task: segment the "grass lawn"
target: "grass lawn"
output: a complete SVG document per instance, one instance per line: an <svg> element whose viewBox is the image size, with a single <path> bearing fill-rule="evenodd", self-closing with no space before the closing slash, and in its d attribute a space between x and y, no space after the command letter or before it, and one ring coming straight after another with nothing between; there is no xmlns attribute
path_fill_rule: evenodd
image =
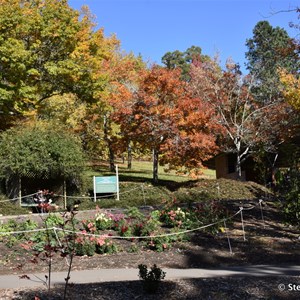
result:
<svg viewBox="0 0 300 300"><path fill-rule="evenodd" d="M132 168L130 169L127 168L127 163L117 162L117 166L118 164L120 181L122 181L122 179L127 180L147 181L152 181L152 162L148 161L132 161ZM178 174L174 171L166 172L164 166L159 166L158 173L159 180L162 181L186 182L194 179L186 175L182 175ZM108 170L108 167L99 166L99 168L92 170L88 170L87 173L88 176L103 176L111 174ZM204 169L200 171L204 173L198 178L212 179L216 179L215 170L208 169Z"/></svg>

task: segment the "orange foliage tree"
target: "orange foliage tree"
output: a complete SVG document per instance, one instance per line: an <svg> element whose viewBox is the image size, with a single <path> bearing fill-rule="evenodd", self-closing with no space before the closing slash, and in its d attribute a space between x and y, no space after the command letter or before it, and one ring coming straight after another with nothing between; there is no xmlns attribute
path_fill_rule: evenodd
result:
<svg viewBox="0 0 300 300"><path fill-rule="evenodd" d="M112 115L120 104L124 102L124 100L131 96L129 86L133 84L137 77L137 72L144 67L144 64L139 57L136 57L131 54L123 54L116 50L109 59L104 60L101 66L101 71L105 74L107 83L106 83L98 101L90 105L88 111L88 117L85 121L85 125L87 136L90 140L89 145L89 150L102 156L102 158L108 158L110 168L111 172L115 170L115 153L119 154L124 152L126 148L124 141L120 136L120 130L118 124L112 119Z"/></svg>
<svg viewBox="0 0 300 300"><path fill-rule="evenodd" d="M187 83L180 80L180 69L170 70L155 65L149 70L144 70L140 73L138 85L133 89L131 94L126 100L119 104L118 108L114 114L114 120L120 125L121 133L126 141L131 141L143 150L151 150L153 154L153 178L154 182L158 182L158 164L168 164L171 169L185 168L189 169L202 166L201 161L209 158L216 148L213 135L210 134L213 127L211 120L210 109L198 99L191 97L187 89Z"/></svg>

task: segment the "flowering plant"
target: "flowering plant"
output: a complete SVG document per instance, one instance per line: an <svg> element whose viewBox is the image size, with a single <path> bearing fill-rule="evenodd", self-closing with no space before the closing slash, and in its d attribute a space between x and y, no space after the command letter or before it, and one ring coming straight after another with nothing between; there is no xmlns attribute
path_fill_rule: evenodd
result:
<svg viewBox="0 0 300 300"><path fill-rule="evenodd" d="M92 220L82 220L82 224L84 228L85 231L88 232L95 233L97 229L96 226L95 222Z"/></svg>
<svg viewBox="0 0 300 300"><path fill-rule="evenodd" d="M131 225L129 221L125 219L123 219L116 223L115 224L115 228L120 236L131 236L132 234L132 230Z"/></svg>
<svg viewBox="0 0 300 300"><path fill-rule="evenodd" d="M168 236L163 236L161 237L157 237L151 238L151 240L147 243L147 247L152 250L159 252L164 252L162 251L169 249L171 245Z"/></svg>
<svg viewBox="0 0 300 300"><path fill-rule="evenodd" d="M87 256L92 256L95 254L96 246L94 242L93 237L88 236L84 235L87 232L83 231L82 233L83 233L82 235L78 236L77 237L75 241L75 251L76 255L80 256L89 255Z"/></svg>
<svg viewBox="0 0 300 300"><path fill-rule="evenodd" d="M92 256L96 253L100 254L109 253L113 253L117 251L117 247L109 237L109 235L94 236L90 236L86 235L88 233L84 230L83 230L81 235L77 236L76 240L75 241L75 246L76 254L80 256L86 255L91 256Z"/></svg>
<svg viewBox="0 0 300 300"><path fill-rule="evenodd" d="M96 237L95 239L96 247L96 253L100 254L109 253L109 254L117 252L117 247L109 237L108 235L101 235L100 237Z"/></svg>
<svg viewBox="0 0 300 300"><path fill-rule="evenodd" d="M160 220L166 225L171 227L175 227L190 228L191 226L190 212L182 209L179 207L176 208L163 210L161 211Z"/></svg>
<svg viewBox="0 0 300 300"><path fill-rule="evenodd" d="M105 230L110 229L113 225L113 221L110 215L104 212L100 212L95 215L95 220L96 228L99 230Z"/></svg>

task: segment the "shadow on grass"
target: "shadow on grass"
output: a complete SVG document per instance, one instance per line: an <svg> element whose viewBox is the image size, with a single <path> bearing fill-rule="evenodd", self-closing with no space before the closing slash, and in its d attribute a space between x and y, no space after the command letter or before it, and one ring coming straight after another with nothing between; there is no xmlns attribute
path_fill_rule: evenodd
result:
<svg viewBox="0 0 300 300"><path fill-rule="evenodd" d="M165 179L159 179L157 183L154 182L152 178L142 177L136 177L129 174L119 174L120 183L121 182L128 182L147 183L151 184L154 186L161 186L166 188L171 191L175 191L181 188L189 188L195 186L198 181L199 180L192 180L194 179L184 181L180 181ZM139 172L136 173L139 174Z"/></svg>

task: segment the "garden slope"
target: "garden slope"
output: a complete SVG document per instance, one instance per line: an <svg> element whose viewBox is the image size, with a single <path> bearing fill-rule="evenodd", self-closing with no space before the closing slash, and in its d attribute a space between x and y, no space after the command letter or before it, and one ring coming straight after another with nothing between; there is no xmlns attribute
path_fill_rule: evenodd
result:
<svg viewBox="0 0 300 300"><path fill-rule="evenodd" d="M241 221L241 213L237 214L228 225L228 237L225 231L214 236L201 230L192 233L188 242L176 242L171 249L159 253L149 250L128 253L132 241L124 240L117 241L119 248L124 250L114 254L76 257L73 264L73 269L121 268L136 268L139 263L155 264L163 268L178 268L215 267L228 265L271 264L293 264L299 261L300 245L299 232L294 228L283 223L280 214L272 202L263 203L262 211L256 200L246 201L232 200L225 203L233 216L243 206L243 225ZM0 243L0 250L2 255L1 262L0 274L16 274L46 271L47 266L40 263L36 264L27 263L31 257L22 253L22 249L6 248L8 247ZM66 261L59 257L54 260L53 271L62 271L67 269ZM78 212L78 218L85 218L96 213L92 211ZM33 219L38 216L29 216Z"/></svg>
<svg viewBox="0 0 300 300"><path fill-rule="evenodd" d="M109 255L101 255L76 257L73 264L73 270L113 268L136 268L141 263L149 265L156 264L161 268L214 268L230 266L255 265L294 265L299 263L300 243L299 230L284 223L280 212L272 201L261 202L253 197L249 200L220 200L228 209L233 216L243 206L242 216L239 212L227 225L229 231L214 236L201 230L194 232L191 236L189 242L177 243L169 250L159 253L148 250L141 250L135 253L127 253L131 242L123 240L118 241L123 251ZM78 285L71 285L69 292L69 299L158 299L291 299L299 299L299 292L278 291L278 285L282 283L289 283L300 284L299 277L273 277L257 278L244 277L175 280L165 282L161 287L158 295L146 295L141 289L140 282L118 282ZM10 249L0 243L1 258L0 265L0 274L23 274L47 272L47 265L29 263L30 255L20 249ZM0 299L32 299L36 294L45 299L61 299L62 287L57 287L50 296L42 289L29 291L25 289L0 291ZM53 271L67 271L67 264L64 259L57 257L53 263ZM96 211L78 212L78 218L83 219L94 215ZM38 216L29 216L33 219Z"/></svg>

